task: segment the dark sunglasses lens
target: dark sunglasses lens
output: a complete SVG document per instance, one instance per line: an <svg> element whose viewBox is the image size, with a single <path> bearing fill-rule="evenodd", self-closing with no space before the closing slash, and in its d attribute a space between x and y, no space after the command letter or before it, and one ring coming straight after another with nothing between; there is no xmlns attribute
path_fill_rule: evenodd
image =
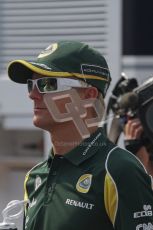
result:
<svg viewBox="0 0 153 230"><path fill-rule="evenodd" d="M57 79L49 78L42 78L37 80L37 85L40 91L41 92L45 92L43 93L53 91L57 90Z"/></svg>

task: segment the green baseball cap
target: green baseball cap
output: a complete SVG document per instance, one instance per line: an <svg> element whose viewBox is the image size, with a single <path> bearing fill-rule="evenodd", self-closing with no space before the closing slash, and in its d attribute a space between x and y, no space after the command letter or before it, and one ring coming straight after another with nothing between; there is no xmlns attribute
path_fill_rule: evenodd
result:
<svg viewBox="0 0 153 230"><path fill-rule="evenodd" d="M34 72L46 76L55 78L60 77L78 79L82 80L94 86L105 96L107 90L109 86L111 80L110 73L107 63L104 57L99 52L92 48L88 45L84 43L75 41L60 41L60 42L52 44L45 49L45 50L40 53L35 61L19 60L15 60L9 63L8 70L8 75L12 81L19 83L23 83L23 84L27 83L27 79L31 79Z"/></svg>

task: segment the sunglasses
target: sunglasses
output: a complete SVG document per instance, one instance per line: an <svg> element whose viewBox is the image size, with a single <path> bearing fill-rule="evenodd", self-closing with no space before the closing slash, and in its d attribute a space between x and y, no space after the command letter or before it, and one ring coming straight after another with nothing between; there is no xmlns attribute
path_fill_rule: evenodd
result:
<svg viewBox="0 0 153 230"><path fill-rule="evenodd" d="M90 87L90 85L84 86L77 80L63 78L59 78L43 77L45 78L33 79L28 79L27 82L28 92L30 93L34 88L36 86L40 94L41 93L45 93L58 92L62 91L69 90L73 87L84 88Z"/></svg>

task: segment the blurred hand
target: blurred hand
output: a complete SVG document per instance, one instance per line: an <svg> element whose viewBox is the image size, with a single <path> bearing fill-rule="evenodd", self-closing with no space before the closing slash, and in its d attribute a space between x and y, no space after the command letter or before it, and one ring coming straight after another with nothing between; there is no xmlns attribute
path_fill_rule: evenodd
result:
<svg viewBox="0 0 153 230"><path fill-rule="evenodd" d="M139 119L137 118L133 119L130 119L126 124L124 128L124 139L127 140L131 140L140 139L143 132L143 128Z"/></svg>

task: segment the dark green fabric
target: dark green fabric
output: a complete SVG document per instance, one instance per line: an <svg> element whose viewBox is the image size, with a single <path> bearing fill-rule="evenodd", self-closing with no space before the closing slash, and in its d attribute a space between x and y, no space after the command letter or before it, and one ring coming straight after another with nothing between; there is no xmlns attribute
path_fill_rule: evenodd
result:
<svg viewBox="0 0 153 230"><path fill-rule="evenodd" d="M99 128L94 134L83 142L76 148L63 156L50 156L48 160L38 165L31 170L26 185L27 190L29 197L30 203L27 209L24 229L29 230L86 230L90 229L99 230L135 230L138 223L153 223L153 216L134 219L133 216L134 212L138 212L143 210L143 205L151 205L152 209L153 199L153 193L151 189L151 178L146 174L144 169L140 162L130 153L125 150L118 148L105 137L101 128ZM104 184L106 173L112 177L116 184L119 197L119 204L116 215L115 227L114 228L106 212L104 201ZM77 190L76 186L80 177L86 174L92 175L92 181L88 193L83 193Z"/></svg>
<svg viewBox="0 0 153 230"><path fill-rule="evenodd" d="M152 184L151 183L151 178L144 171L143 165L139 163L139 161L134 157L132 153L127 154L127 153L122 151L121 149L117 148L109 157L107 167L110 174L113 179L116 183L116 185L118 192L118 209L116 217L115 225L115 229L127 230L142 229L149 229L153 228L153 192L151 188Z"/></svg>

